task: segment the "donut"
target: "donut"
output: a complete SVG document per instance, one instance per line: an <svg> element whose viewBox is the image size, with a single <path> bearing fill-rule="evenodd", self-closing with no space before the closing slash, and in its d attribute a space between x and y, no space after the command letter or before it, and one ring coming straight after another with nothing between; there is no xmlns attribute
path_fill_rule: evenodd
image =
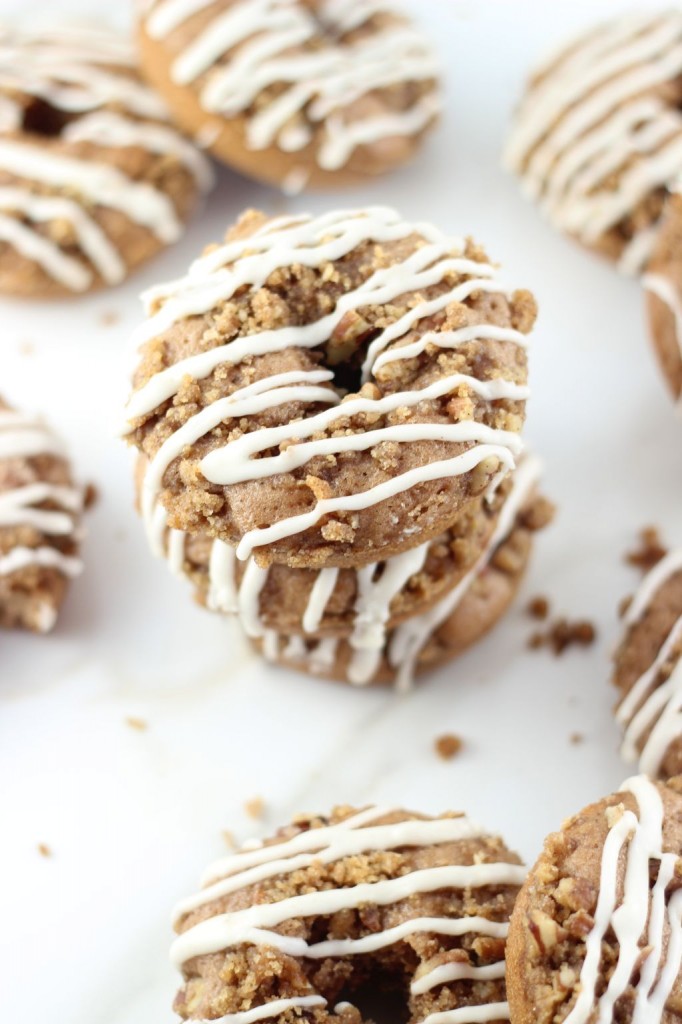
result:
<svg viewBox="0 0 682 1024"><path fill-rule="evenodd" d="M200 196L210 185L212 173L205 157L170 125L164 104L139 78L127 43L102 30L66 28L43 32L9 31L0 32L0 293L42 299L67 296L121 283L138 265L178 239Z"/></svg>
<svg viewBox="0 0 682 1024"><path fill-rule="evenodd" d="M15 411L0 398L0 627L21 627L40 633L48 632L54 627L70 581L81 573L83 566L79 556L81 514L83 505L83 490L74 484L71 468L61 441L43 422Z"/></svg>
<svg viewBox="0 0 682 1024"><path fill-rule="evenodd" d="M527 388L527 337L535 318L535 302L529 291L509 289L475 243L447 237L431 225L406 223L392 209L372 208L321 215L270 218L249 211L228 234L225 244L204 253L182 279L147 292L148 319L135 335L142 348L124 428L130 441L149 462L142 492L142 512L151 538L157 535L155 516L166 516L169 527L190 534L207 534L235 547L239 561L254 556L261 567L278 562L297 568L356 567L400 554L442 534L475 499L493 494L520 454Z"/></svg>
<svg viewBox="0 0 682 1024"><path fill-rule="evenodd" d="M682 698L682 549L671 552L648 573L625 614L625 634L615 656L614 682L621 695L616 715L625 732L621 752L627 762L638 764L640 770L654 777L666 778L682 773L682 719L680 715Z"/></svg>
<svg viewBox="0 0 682 1024"><path fill-rule="evenodd" d="M679 1018L682 951L682 892L679 887L680 859L682 844L682 779L661 783L640 775L625 782L617 793L591 805L565 823L560 832L551 835L521 891L511 919L507 947L507 990L513 1024L592 1024L597 1021L617 1024L671 1024Z"/></svg>
<svg viewBox="0 0 682 1024"><path fill-rule="evenodd" d="M514 595L530 554L530 534L551 522L553 507L536 493L541 467L538 459L526 455L512 479L504 481L492 502L481 499L444 534L391 559L356 568L293 569L278 563L262 569L253 557L241 564L230 546L206 536L194 537L165 527L165 515L155 517L155 525L164 535L155 539L154 549L162 549L173 573L193 581L200 603L217 612L237 615L243 630L266 659L356 685L397 681L400 688L409 688L416 670L431 668L454 656L481 637L503 614ZM142 486L144 472L138 473L138 486Z"/></svg>
<svg viewBox="0 0 682 1024"><path fill-rule="evenodd" d="M655 352L668 387L675 400L679 403L682 398L682 195L675 191L670 197L650 262L641 280L645 289L648 321Z"/></svg>
<svg viewBox="0 0 682 1024"><path fill-rule="evenodd" d="M395 1003L397 1017L427 1024L471 1024L509 1020L504 978L504 951L509 917L525 872L516 854L461 813L432 818L399 809L337 807L328 815L303 815L263 843L250 844L208 868L201 891L178 905L175 914L176 937L171 956L185 978L173 1007L184 1021L219 1020L221 1024L250 1024L261 1021L362 1024L364 1003L373 991L376 1001Z"/></svg>
<svg viewBox="0 0 682 1024"><path fill-rule="evenodd" d="M654 245L668 194L682 171L682 11L674 8L646 10L620 16L589 30L544 61L533 74L515 116L505 153L506 166L520 177L524 192L536 202L554 227L612 261L625 273L638 274L646 265Z"/></svg>
<svg viewBox="0 0 682 1024"><path fill-rule="evenodd" d="M511 494L498 519L496 530L470 570L461 577L459 583L425 609L394 625L384 624L381 631L369 636L360 615L353 631L342 637L331 635L311 639L300 634L283 635L265 629L261 637L251 641L268 660L315 675L359 686L393 683L400 692L411 689L416 676L432 670L452 660L478 641L493 628L508 609L516 594L531 554L533 532L544 527L551 518L552 508L544 499L527 493L525 503L516 503L521 494Z"/></svg>
<svg viewBox="0 0 682 1024"><path fill-rule="evenodd" d="M180 126L225 163L250 176L295 192L307 187L324 188L357 185L411 160L437 118L441 103L438 82L439 64L428 42L410 22L381 0L156 0L139 17L139 40L142 66L148 78L166 100Z"/></svg>

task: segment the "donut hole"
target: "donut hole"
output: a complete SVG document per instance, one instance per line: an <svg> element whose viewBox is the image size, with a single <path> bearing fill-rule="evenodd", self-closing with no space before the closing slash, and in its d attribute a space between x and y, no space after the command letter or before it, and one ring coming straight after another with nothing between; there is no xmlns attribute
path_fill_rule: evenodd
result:
<svg viewBox="0 0 682 1024"><path fill-rule="evenodd" d="M334 374L333 383L338 390L345 393L354 394L358 392L362 385L362 374L361 363L358 361L349 361L330 366L330 368Z"/></svg>
<svg viewBox="0 0 682 1024"><path fill-rule="evenodd" d="M46 137L59 137L65 127L72 119L67 112L54 106L46 100L39 97L33 97L23 111L22 127L25 132Z"/></svg>
<svg viewBox="0 0 682 1024"><path fill-rule="evenodd" d="M373 975L361 984L341 992L334 1004L348 1002L356 1007L364 1021L370 1021L374 1024L407 1024L411 1017L404 985L396 986L396 978L387 972L375 971Z"/></svg>

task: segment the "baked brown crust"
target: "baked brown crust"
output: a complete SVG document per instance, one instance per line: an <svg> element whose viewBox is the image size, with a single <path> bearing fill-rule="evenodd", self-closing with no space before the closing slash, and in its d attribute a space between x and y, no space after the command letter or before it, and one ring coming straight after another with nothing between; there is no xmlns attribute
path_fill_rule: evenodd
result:
<svg viewBox="0 0 682 1024"><path fill-rule="evenodd" d="M119 283L140 265L178 238L212 176L206 159L171 127L163 103L142 83L124 41L96 30L75 28L33 33L27 30L0 33L0 292L26 298L63 298Z"/></svg>
<svg viewBox="0 0 682 1024"><path fill-rule="evenodd" d="M284 374L309 375L327 364L336 376L321 387L324 401L287 401L231 423L222 421L166 463L157 500L167 509L169 526L193 534L207 533L232 545L243 545L265 527L315 512L319 503L373 490L415 470L420 480L406 490L354 510L325 513L312 525L281 537L254 541L259 564L283 563L296 568L344 567L370 563L406 550L437 536L487 490L501 468L500 456L477 457L470 471L426 480L428 465L480 450L475 445L431 438L400 445L388 439L402 431L443 430L491 430L490 439L512 444L524 421L524 401L508 396L491 401L473 389L502 387L504 394L520 395L527 377L525 348L517 341L498 340L501 331L520 339L533 327L536 304L528 291L515 291L508 297L486 283L458 302L457 287L471 288L472 273L490 274L483 251L468 241L461 256L470 273L459 273L447 256L434 284L392 295L388 303L363 305L341 316L336 310L374 274L405 264L427 244L422 235L412 232L380 244L367 237L340 258L309 266L296 265L295 248L260 286L239 290L207 312L181 317L143 344L131 405L131 440L150 462L189 420L238 390ZM405 404L385 413L364 412L335 419L315 433L316 440L328 439L338 454L314 456L292 471L254 475L248 465L243 480L221 486L207 480L202 460L258 431L317 416L337 394L352 402L353 381L378 332L387 332L406 315L414 321L384 348L389 360L372 370L356 396L371 403L405 393ZM239 343L253 346L256 335L305 329L327 315L337 322L318 348L298 348L291 332L292 346L219 364L213 371L197 380L188 372L170 398L158 404L144 395L168 369L186 360ZM277 222L250 212L226 235L229 244L278 232ZM348 452L346 437L383 429L376 446ZM459 374L467 378L435 398L411 400L408 395L435 388ZM413 358L400 358L400 347L421 342L426 332L436 340ZM473 338L450 349L438 336L472 330ZM354 231L363 218L381 220L387 212L368 211L344 221ZM165 305L162 298L150 304L162 329ZM288 445L287 439L270 449L281 456ZM428 302L443 307L427 317ZM229 272L240 272L239 258ZM193 286L199 275L185 279Z"/></svg>
<svg viewBox="0 0 682 1024"><path fill-rule="evenodd" d="M291 857L285 844L298 841L314 842L317 829L350 828L358 814L376 814L367 825L355 828L357 854L329 856L321 838L319 858L298 858L300 868L281 858L279 872L256 885L245 885L228 894L209 898L210 891L179 906L175 924L180 937L173 954L183 962L184 983L173 1005L182 1018L212 1018L282 1000L321 998L327 1003L272 1012L272 1018L285 1023L305 1019L319 1024L330 1019L357 1024L364 1018L362 994L370 984L382 998L393 997L413 1022L425 1019L430 1013L505 1002L503 977L475 977L492 971L495 976L505 953L502 931L511 911L522 874L518 857L507 849L501 839L491 837L459 815L445 815L437 819L401 810L358 812L349 807L337 807L327 816L303 815L264 843L264 853L282 846L280 858ZM200 931L207 921L237 922L250 906L267 915L269 905L276 905L287 918L270 932L273 941L295 938L308 944L372 938L380 947L373 952L351 955L297 956L272 944L242 944L237 933L229 948L185 959L185 954L203 946ZM451 920L468 918L493 922L490 935L480 934L480 923L460 936L439 933ZM372 900L372 895L400 878L409 898ZM318 894L349 903L349 908L334 913L316 912ZM444 879L437 891L420 892L422 873L436 871ZM286 916L289 901L305 895L310 908L304 917ZM431 918L433 930L410 933L404 926L416 918ZM439 969L441 983L417 992L409 993L410 980L423 989L427 974ZM363 827L372 828L378 838L371 849L362 850ZM455 963L463 970L474 968L473 978L447 978ZM355 888L369 885L363 905L353 908ZM409 932L394 942L381 934L397 927ZM209 874L219 892L221 874L219 863ZM447 830L453 838L439 842L432 829ZM457 883L463 872L473 880L469 887ZM434 835L427 845L419 845L419 836ZM235 863L250 855L246 852L235 854ZM491 882L481 885L485 871Z"/></svg>
<svg viewBox="0 0 682 1024"><path fill-rule="evenodd" d="M329 15L322 0L303 0L290 16L295 32L302 19L312 24L309 38L282 51L287 67L286 78L263 86L243 109L230 110L228 103L213 110L206 106L206 88L218 73L234 68L257 37L261 46L276 30L283 11L256 3L252 24L243 41L221 53L190 81L178 81L173 72L175 62L183 59L204 33L215 31L234 5L234 0L217 0L207 9L197 11L165 34L153 34L149 29L164 3L153 4L138 21L138 39L142 65L148 80L166 100L176 120L190 136L202 140L217 158L249 176L293 191L358 186L411 160L437 119L438 106L436 62L428 47L405 18L386 9L364 16L349 32L339 32L335 24L354 16L355 0L339 5L338 15ZM317 121L310 115L321 95L313 89L305 103L297 104L269 144L258 143L258 149L249 141L255 118L299 80L293 61L317 59L329 53L354 73L328 115ZM346 158L333 168L320 165L320 154L326 140L344 130L345 123L374 121L377 125L386 118L405 119L405 129L389 134L387 129L375 133L376 137L352 147ZM413 46L395 54L393 70L385 84L367 90L357 90L363 71L363 47L374 46L379 37L387 38L383 47L384 77L389 64L391 40L399 34L413 36ZM302 132L309 136L305 145L292 149L279 143L284 136L292 137ZM301 77L299 88L306 90L313 78L324 79L324 70ZM255 78L263 66L253 62L245 72ZM416 56L419 69L418 77L409 77ZM433 74L423 71L426 64L433 64ZM281 58L278 49L273 62ZM341 70L336 62L334 75Z"/></svg>

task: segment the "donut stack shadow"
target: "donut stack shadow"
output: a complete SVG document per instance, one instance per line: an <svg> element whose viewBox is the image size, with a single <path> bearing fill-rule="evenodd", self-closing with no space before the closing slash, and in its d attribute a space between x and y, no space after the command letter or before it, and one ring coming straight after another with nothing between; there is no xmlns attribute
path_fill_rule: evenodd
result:
<svg viewBox="0 0 682 1024"><path fill-rule="evenodd" d="M370 208L312 217L245 214L224 242L193 262L186 277L147 295L148 321L140 328L141 356L128 409L127 434L139 452L137 478L140 505L152 548L177 574L192 579L200 602L216 612L237 615L249 639L269 660L357 685L393 682L407 688L417 672L444 663L481 638L498 620L513 599L529 557L532 534L549 522L553 509L538 493L539 462L524 452L521 437L527 394L527 339L536 315L531 293L506 287L482 250L469 240L448 238L431 225L405 223L392 209Z"/></svg>

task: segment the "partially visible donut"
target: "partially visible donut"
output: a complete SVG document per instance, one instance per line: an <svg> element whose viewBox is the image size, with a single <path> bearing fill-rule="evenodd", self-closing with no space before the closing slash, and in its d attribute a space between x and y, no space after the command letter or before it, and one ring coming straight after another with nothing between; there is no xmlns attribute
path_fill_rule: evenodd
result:
<svg viewBox="0 0 682 1024"><path fill-rule="evenodd" d="M50 429L40 421L16 412L0 399L0 627L20 626L38 633L48 632L54 627L70 581L81 573L83 567L79 555L81 514L83 503L83 490L75 485L63 445Z"/></svg>
<svg viewBox="0 0 682 1024"><path fill-rule="evenodd" d="M655 351L663 374L670 391L678 404L682 398L682 196L677 192L671 195L649 265L641 280L646 292L649 327Z"/></svg>
<svg viewBox="0 0 682 1024"><path fill-rule="evenodd" d="M207 159L170 125L164 104L139 78L127 44L108 31L74 28L41 32L7 31L0 34L0 292L27 297L63 297L122 282L134 268L180 237L186 221L212 179Z"/></svg>
<svg viewBox="0 0 682 1024"><path fill-rule="evenodd" d="M526 336L535 320L535 303L529 292L511 290L499 281L497 270L472 242L448 238L430 225L405 223L393 210L372 208L317 217L245 215L221 247L206 251L182 280L152 290L146 298L150 318L137 334L144 347L127 411L129 438L149 461L141 502L150 533L160 505L173 529L214 537L236 546L241 560L255 553L260 565L281 562L299 568L359 566L398 554L442 534L471 502L496 489L519 455L527 387Z"/></svg>
<svg viewBox="0 0 682 1024"><path fill-rule="evenodd" d="M642 775L626 780L619 791L591 805L564 823L560 831L547 837L542 854L528 876L514 907L507 945L507 987L513 1024L677 1024L682 996L682 890L680 886L682 838L682 780L678 777L663 785Z"/></svg>
<svg viewBox="0 0 682 1024"><path fill-rule="evenodd" d="M371 1017L364 1000L373 993L376 1004L394 999L398 1019L423 1024L498 1024L509 1019L504 980L504 951L509 917L525 872L519 860L501 841L459 813L433 818L400 810L338 807L327 816L301 816L266 842L251 844L211 866L204 876L204 889L177 906L174 923L179 934L172 948L172 959L182 969L184 980L173 1007L184 1021L217 1020L224 1024L250 1024L262 1020L290 1024L358 1024Z"/></svg>
<svg viewBox="0 0 682 1024"><path fill-rule="evenodd" d="M147 77L168 102L179 124L196 139L201 139L219 159L249 175L296 192L305 187L336 187L360 183L409 161L439 113L438 63L429 44L408 20L394 11L389 0L158 0L143 11L139 23L141 60Z"/></svg>
<svg viewBox="0 0 682 1024"><path fill-rule="evenodd" d="M682 773L682 720L679 713L682 703L682 550L673 550L649 572L625 613L625 634L615 656L614 682L621 694L616 716L624 730L622 753L626 761L639 764L640 770L652 776L665 778Z"/></svg>
<svg viewBox="0 0 682 1024"><path fill-rule="evenodd" d="M514 120L505 155L506 165L520 176L525 193L537 202L554 227L617 263L625 273L639 273L650 256L667 197L682 171L682 10L671 8L627 13L591 29L550 57L533 73Z"/></svg>

